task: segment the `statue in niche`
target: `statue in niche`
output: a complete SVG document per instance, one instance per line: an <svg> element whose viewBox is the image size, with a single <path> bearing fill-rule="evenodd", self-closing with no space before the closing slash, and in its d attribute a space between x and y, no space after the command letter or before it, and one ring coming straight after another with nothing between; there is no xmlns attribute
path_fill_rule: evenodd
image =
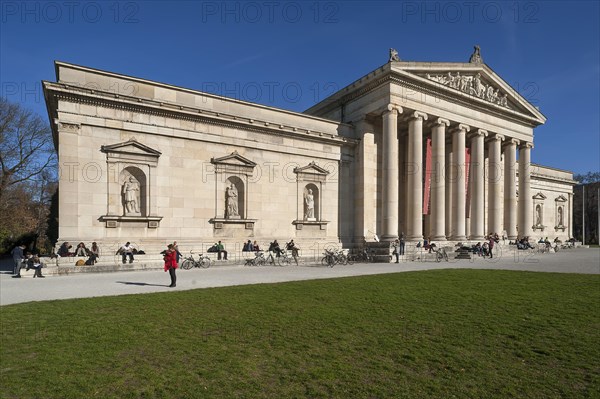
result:
<svg viewBox="0 0 600 399"><path fill-rule="evenodd" d="M315 220L314 211L314 197L312 191L312 189L308 189L307 193L305 195L305 215L304 219L307 220Z"/></svg>
<svg viewBox="0 0 600 399"><path fill-rule="evenodd" d="M396 49L390 48L389 53L389 60L390 62L395 61L400 61L400 59L398 53Z"/></svg>
<svg viewBox="0 0 600 399"><path fill-rule="evenodd" d="M558 227L562 227L563 225L563 211L562 207L559 207L558 210Z"/></svg>
<svg viewBox="0 0 600 399"><path fill-rule="evenodd" d="M122 192L124 200L125 210L125 215L140 215L139 201L140 187L139 183L135 180L133 176L130 176L128 180L125 181L122 187Z"/></svg>
<svg viewBox="0 0 600 399"><path fill-rule="evenodd" d="M238 203L238 192L234 184L232 183L226 190L226 218L239 218Z"/></svg>
<svg viewBox="0 0 600 399"><path fill-rule="evenodd" d="M538 226L542 226L542 212L541 207L542 206L538 205L536 207L536 221L535 225Z"/></svg>

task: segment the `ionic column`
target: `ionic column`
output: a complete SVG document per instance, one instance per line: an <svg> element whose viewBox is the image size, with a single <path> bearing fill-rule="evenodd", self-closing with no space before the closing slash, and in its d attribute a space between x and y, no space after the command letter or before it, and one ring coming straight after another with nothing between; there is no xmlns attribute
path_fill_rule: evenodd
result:
<svg viewBox="0 0 600 399"><path fill-rule="evenodd" d="M398 113L402 112L401 108L390 104L382 116L383 120L383 147L382 161L383 171L382 188L383 210L383 222L381 239L387 241L392 241L398 237L398 186L399 182L398 155L398 142L397 121Z"/></svg>
<svg viewBox="0 0 600 399"><path fill-rule="evenodd" d="M478 129L471 138L471 166L470 178L472 182L472 188L473 188L471 201L472 207L472 211L470 216L471 226L471 239L476 240L483 239L484 235L484 138L488 135L486 130Z"/></svg>
<svg viewBox="0 0 600 399"><path fill-rule="evenodd" d="M501 162L501 144L504 136L498 134L494 134L488 144L489 163L488 184L489 189L488 200L488 232L501 234L503 221L502 214L502 207L501 184L502 175Z"/></svg>
<svg viewBox="0 0 600 399"><path fill-rule="evenodd" d="M432 130L432 164L431 187L431 240L440 241L446 240L445 225L445 178L444 174L445 166L445 131L447 126L449 126L449 121L438 117Z"/></svg>
<svg viewBox="0 0 600 399"><path fill-rule="evenodd" d="M465 194L466 189L465 184L465 146L466 134L470 129L469 125L460 124L454 132L452 137L453 155L452 171L451 175L454 179L452 191L453 196L452 203L452 225L453 233L451 237L452 240L465 240L465 216L466 198Z"/></svg>
<svg viewBox="0 0 600 399"><path fill-rule="evenodd" d="M455 177L452 166L453 162L452 144L450 141L450 145L446 145L446 161L444 174L445 178L445 233L446 237L452 237L452 200L453 196L452 191L453 186Z"/></svg>
<svg viewBox="0 0 600 399"><path fill-rule="evenodd" d="M519 146L519 159L518 163L519 177L518 217L518 222L519 236L524 237L531 236L532 232L533 214L533 206L530 183L531 163L531 149L534 144L526 142Z"/></svg>
<svg viewBox="0 0 600 399"><path fill-rule="evenodd" d="M519 142L514 139L509 139L504 146L504 225L507 235L510 240L515 240L517 237L517 208L516 157L516 146Z"/></svg>
<svg viewBox="0 0 600 399"><path fill-rule="evenodd" d="M427 114L415 111L412 116L409 122L408 135L408 147L409 151L408 156L409 171L408 176L407 199L409 208L407 224L407 239L413 241L423 240L422 225L423 190L422 186L423 156L423 120L427 120Z"/></svg>

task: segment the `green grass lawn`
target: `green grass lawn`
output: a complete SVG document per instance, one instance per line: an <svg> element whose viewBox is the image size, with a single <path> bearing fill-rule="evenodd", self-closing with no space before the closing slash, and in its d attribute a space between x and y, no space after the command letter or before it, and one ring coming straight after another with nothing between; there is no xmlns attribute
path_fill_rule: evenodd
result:
<svg viewBox="0 0 600 399"><path fill-rule="evenodd" d="M0 397L5 398L461 398L600 398L600 276L480 270L439 270L349 278L220 288L167 293L46 302L1 307Z"/></svg>

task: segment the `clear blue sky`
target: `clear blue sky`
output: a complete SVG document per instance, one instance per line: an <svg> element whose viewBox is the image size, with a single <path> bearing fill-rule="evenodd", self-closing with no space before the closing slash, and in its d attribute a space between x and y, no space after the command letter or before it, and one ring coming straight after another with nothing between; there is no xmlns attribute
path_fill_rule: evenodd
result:
<svg viewBox="0 0 600 399"><path fill-rule="evenodd" d="M40 80L55 80L53 61L59 60L229 96L299 112L386 62L389 48L396 47L402 60L466 62L475 44L480 44L485 63L541 110L549 121L535 130L533 162L581 173L600 170L600 27L599 1L507 1L483 2L466 0L453 2L437 1L366 2L358 1L259 1L255 2L187 1L101 1L43 2L1 1L0 66L1 95L46 115Z"/></svg>

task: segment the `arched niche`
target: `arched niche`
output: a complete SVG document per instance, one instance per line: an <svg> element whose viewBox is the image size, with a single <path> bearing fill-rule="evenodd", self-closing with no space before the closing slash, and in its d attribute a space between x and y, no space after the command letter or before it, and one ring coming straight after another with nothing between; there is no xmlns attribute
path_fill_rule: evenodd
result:
<svg viewBox="0 0 600 399"><path fill-rule="evenodd" d="M226 219L245 219L246 213L246 193L244 181L239 176L231 176L226 179L225 186L225 207L224 205Z"/></svg>
<svg viewBox="0 0 600 399"><path fill-rule="evenodd" d="M320 197L320 191L316 184L312 183L304 185L303 193L303 197L304 201L303 206L303 220L308 221L317 221L321 219Z"/></svg>
<svg viewBox="0 0 600 399"><path fill-rule="evenodd" d="M319 166L314 162L310 162L308 165L294 169L297 179L297 212L296 219L292 222L298 230L308 229L309 230L325 230L329 221L325 220L326 210L326 206L323 193L329 171ZM308 213L308 202L312 202L312 212Z"/></svg>
<svg viewBox="0 0 600 399"><path fill-rule="evenodd" d="M117 228L129 223L147 223L147 228L158 228L162 217L157 214L157 201L153 198L156 194L156 171L161 152L139 142L133 136L130 140L120 143L102 146L100 151L106 154L107 169L108 173L107 180L107 214L100 216L99 220L106 222L106 228ZM134 192L137 202L135 209L127 209L126 192L128 192L130 199Z"/></svg>
<svg viewBox="0 0 600 399"><path fill-rule="evenodd" d="M119 180L121 184L121 202L123 209L122 216L147 216L148 212L147 199L147 178L145 173L139 168L135 166L128 166L121 171ZM135 204L131 204L131 199L135 197Z"/></svg>

